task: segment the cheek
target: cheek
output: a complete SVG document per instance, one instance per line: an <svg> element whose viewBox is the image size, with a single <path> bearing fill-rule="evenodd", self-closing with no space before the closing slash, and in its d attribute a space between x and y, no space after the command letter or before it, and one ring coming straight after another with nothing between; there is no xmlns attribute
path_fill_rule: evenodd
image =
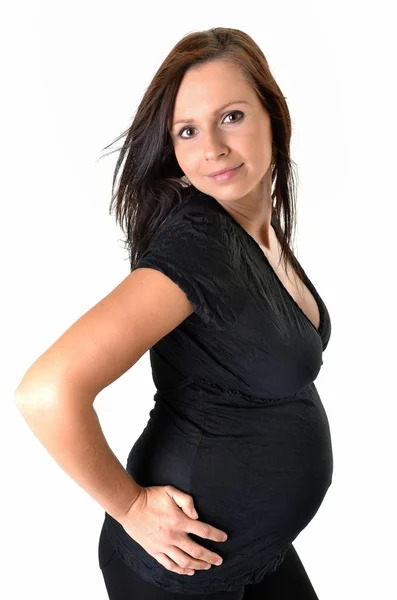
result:
<svg viewBox="0 0 397 600"><path fill-rule="evenodd" d="M186 174L190 173L199 172L200 168L200 159L199 152L195 152L194 149L183 150L175 150L175 155L177 159L179 165Z"/></svg>
<svg viewBox="0 0 397 600"><path fill-rule="evenodd" d="M271 142L270 144L268 137L257 133L246 137L241 145L241 156L243 160L245 160L252 170L260 172L267 163L271 160L272 152Z"/></svg>

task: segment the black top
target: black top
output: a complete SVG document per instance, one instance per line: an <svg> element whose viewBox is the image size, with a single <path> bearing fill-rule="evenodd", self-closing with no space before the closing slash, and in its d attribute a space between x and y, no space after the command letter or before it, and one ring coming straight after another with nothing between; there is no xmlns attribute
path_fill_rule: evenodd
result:
<svg viewBox="0 0 397 600"><path fill-rule="evenodd" d="M322 355L330 339L331 323L327 308L306 274L304 282L318 302L320 325L318 331L284 286L256 241L215 199L195 189L192 196L159 232L149 248L143 253L136 267L149 267L163 272L185 292L195 311L149 350L156 393L148 424L129 452L126 468L136 482L143 486L170 484L192 496L200 520L227 532L227 542L215 542L189 534L196 542L222 555L223 563L206 571L198 569L193 576L180 575L165 568L132 539L118 522L106 513L104 525L122 557L142 578L168 591L187 594L212 593L222 590L233 591L246 584L257 583L280 564L290 544L315 516L332 481L333 461L329 423L314 382L323 364ZM271 225L278 227L274 217Z"/></svg>

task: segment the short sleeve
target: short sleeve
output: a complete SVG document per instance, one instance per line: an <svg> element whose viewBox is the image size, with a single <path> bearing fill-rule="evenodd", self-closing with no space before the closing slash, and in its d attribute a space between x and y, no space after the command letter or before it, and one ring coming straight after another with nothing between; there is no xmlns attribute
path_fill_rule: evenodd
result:
<svg viewBox="0 0 397 600"><path fill-rule="evenodd" d="M217 214L203 214L199 212L188 212L183 214L178 214L160 229L148 248L139 258L135 268L152 268L162 272L179 286L185 293L192 305L193 310L205 327L215 330L225 328L234 324L241 313L245 303L247 288L241 275L237 253L221 215Z"/></svg>

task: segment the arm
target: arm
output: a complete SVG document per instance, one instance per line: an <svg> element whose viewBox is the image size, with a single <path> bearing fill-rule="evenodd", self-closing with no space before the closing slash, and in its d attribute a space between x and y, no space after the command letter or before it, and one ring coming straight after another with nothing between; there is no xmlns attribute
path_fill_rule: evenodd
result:
<svg viewBox="0 0 397 600"><path fill-rule="evenodd" d="M141 488L128 474L108 445L104 436L93 404L98 393L134 365L145 352L192 313L193 309L184 292L169 278L155 269L139 268L130 273L114 290L73 324L26 372L14 395L16 405L33 432L63 470L112 516L119 522L134 502Z"/></svg>
<svg viewBox="0 0 397 600"><path fill-rule="evenodd" d="M64 391L64 397L51 405L47 404L40 407L39 392L25 395L15 402L31 430L63 470L113 517L120 522L139 494L141 487L129 475L110 448L105 438L96 412L93 406L86 403L79 404L76 395L72 400L69 396L74 392Z"/></svg>

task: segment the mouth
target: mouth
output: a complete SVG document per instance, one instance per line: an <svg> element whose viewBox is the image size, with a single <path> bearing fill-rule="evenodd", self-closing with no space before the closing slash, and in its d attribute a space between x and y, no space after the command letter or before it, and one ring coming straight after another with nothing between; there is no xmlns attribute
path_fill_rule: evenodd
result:
<svg viewBox="0 0 397 600"><path fill-rule="evenodd" d="M218 184L222 184L232 180L239 174L241 169L244 164L243 162L241 165L237 167L232 169L224 170L213 175L208 176L212 179L212 180Z"/></svg>
<svg viewBox="0 0 397 600"><path fill-rule="evenodd" d="M209 177L213 177L217 176L234 171L240 168L243 164L243 163L239 165L239 166L221 170L216 172L214 172L208 175Z"/></svg>

